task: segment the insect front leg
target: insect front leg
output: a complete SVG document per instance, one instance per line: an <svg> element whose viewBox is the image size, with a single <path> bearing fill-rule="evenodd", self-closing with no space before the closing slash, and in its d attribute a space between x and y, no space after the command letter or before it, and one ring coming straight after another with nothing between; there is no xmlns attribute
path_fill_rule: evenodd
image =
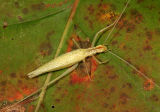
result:
<svg viewBox="0 0 160 112"><path fill-rule="evenodd" d="M104 61L99 60L99 59L94 56L92 56L96 61L98 64L104 64L110 61L108 60L110 59L108 59Z"/></svg>
<svg viewBox="0 0 160 112"><path fill-rule="evenodd" d="M84 58L83 62L85 66L87 74L90 80L93 80L91 78L91 74L89 74L89 69L88 71L87 65L85 61L85 60Z"/></svg>
<svg viewBox="0 0 160 112"><path fill-rule="evenodd" d="M110 24L110 25L105 27L97 32L94 37L92 42L91 47L94 47L96 42L100 36L99 35L103 33L111 27L116 23L116 19L114 22L115 23Z"/></svg>

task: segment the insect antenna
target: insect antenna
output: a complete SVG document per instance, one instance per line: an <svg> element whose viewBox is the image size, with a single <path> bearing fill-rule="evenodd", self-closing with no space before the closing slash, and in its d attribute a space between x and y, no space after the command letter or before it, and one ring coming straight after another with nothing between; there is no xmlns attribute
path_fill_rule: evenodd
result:
<svg viewBox="0 0 160 112"><path fill-rule="evenodd" d="M129 66L134 70L141 75L147 80L151 80L151 79L139 70L133 65L127 61L116 54L111 51L112 50L107 50L107 52L108 52L119 59L120 60L122 61ZM111 34L115 28L117 24L121 18L126 9L128 5L131 0L128 0L126 4L119 17L117 18L119 19L116 19L112 28L108 35L104 41L104 44L102 45L107 45L105 44L109 38ZM160 86L156 83L153 81L152 82L153 84L159 88L160 88Z"/></svg>
<svg viewBox="0 0 160 112"><path fill-rule="evenodd" d="M128 0L120 15L118 18L119 19L116 19L112 28L108 35L104 41L104 45L108 39L115 28L115 27L121 18L125 11L128 5L131 0Z"/></svg>
<svg viewBox="0 0 160 112"><path fill-rule="evenodd" d="M120 60L127 64L129 66L133 69L138 73L143 76L146 80L152 80L143 73L139 70L133 65L127 61L116 54L109 50L108 51L109 53L116 57ZM151 82L155 85L159 88L160 88L160 86L153 81Z"/></svg>
<svg viewBox="0 0 160 112"><path fill-rule="evenodd" d="M113 23L105 27L96 33L93 39L92 44L91 44L91 47L94 47L94 46L99 37L100 37L99 35L103 33L111 27L112 27L111 31L109 33L104 42L104 41L103 46L106 42L115 28L116 25L117 25L117 24L124 13L129 3L131 0L128 0L119 17ZM113 27L112 26L113 26Z"/></svg>

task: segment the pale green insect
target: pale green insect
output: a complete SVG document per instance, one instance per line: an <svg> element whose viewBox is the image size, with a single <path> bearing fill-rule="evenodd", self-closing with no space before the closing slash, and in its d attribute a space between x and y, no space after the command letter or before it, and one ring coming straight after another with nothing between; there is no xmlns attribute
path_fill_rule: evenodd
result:
<svg viewBox="0 0 160 112"><path fill-rule="evenodd" d="M95 47L94 46L96 42L99 35L100 34L104 32L109 28L113 26L113 27L109 34L104 43L105 43L108 38L112 32L115 27L115 26L120 19L126 8L130 0L128 0L128 1L119 17L118 18L115 22L108 26L102 29L98 32L96 34L93 39L92 43L91 48L85 49L80 49L80 48L74 51L72 51L68 53L66 53L52 60L45 64L33 71L27 74L28 77L31 78L32 78L44 73L58 70L66 68L71 66L81 61L84 61L86 57L90 56L94 56L95 54L100 53L107 51L107 47L103 45L99 45ZM100 62L97 59L95 60L98 62ZM106 60L105 62L107 62Z"/></svg>
<svg viewBox="0 0 160 112"><path fill-rule="evenodd" d="M104 43L105 43L108 38L112 32L115 27L115 26L121 17L130 0L128 0L128 1L124 9L119 17L114 23L109 26L102 29L96 34L92 43L92 44L91 48L85 49L77 49L77 50L66 53L56 58L45 64L33 71L29 73L28 74L29 77L32 78L44 73L58 70L71 66L73 66L67 70L62 74L50 82L47 86L47 87L52 84L64 77L67 74L71 72L76 68L78 64L75 63L77 63L84 60L86 57L95 55L97 53L102 53L108 51L108 54L109 53L116 57L127 64L128 65L133 69L139 73L145 78L148 80L150 79L145 75L145 74L140 71L134 66L132 65L128 62L112 52L108 50L106 46L102 45L99 45L95 47L93 47L97 39L99 34L105 31L110 27L113 26L112 30L111 31L106 39ZM14 104L12 107L23 101L28 98L36 94L41 91L42 88L40 88L40 89L28 96ZM160 86L153 82L158 88Z"/></svg>
<svg viewBox="0 0 160 112"><path fill-rule="evenodd" d="M71 66L85 59L86 57L96 55L94 54L101 53L107 51L107 47L103 45L97 45L99 46L89 48L87 49L78 49L64 54L52 60L45 64L33 71L28 74L28 77L31 78L32 78L44 73L58 70L66 68Z"/></svg>

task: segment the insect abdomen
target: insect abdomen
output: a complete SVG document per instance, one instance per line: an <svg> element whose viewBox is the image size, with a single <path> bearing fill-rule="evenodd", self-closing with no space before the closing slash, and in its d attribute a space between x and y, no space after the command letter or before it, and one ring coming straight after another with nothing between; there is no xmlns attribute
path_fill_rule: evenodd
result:
<svg viewBox="0 0 160 112"><path fill-rule="evenodd" d="M86 55L86 51L88 50L85 49L77 49L77 50L69 52L58 57L50 61L42 66L38 68L32 72L31 71L28 75L29 78L32 78L44 73L58 70L71 66L76 63L80 61L81 61L87 57Z"/></svg>

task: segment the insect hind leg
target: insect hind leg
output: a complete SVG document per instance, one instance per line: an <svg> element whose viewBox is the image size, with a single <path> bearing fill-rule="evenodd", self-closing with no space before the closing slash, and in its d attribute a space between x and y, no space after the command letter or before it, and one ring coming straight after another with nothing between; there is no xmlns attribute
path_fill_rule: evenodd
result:
<svg viewBox="0 0 160 112"><path fill-rule="evenodd" d="M86 69L85 69L88 76L91 81L92 79L91 78L91 74L89 74L89 69L88 71L87 65L85 60L84 58L83 63L84 65ZM74 37L72 40L77 47L77 48L81 48L79 44L75 41Z"/></svg>
<svg viewBox="0 0 160 112"><path fill-rule="evenodd" d="M79 44L76 42L74 38L72 40L76 46L76 47L80 49L81 48Z"/></svg>

